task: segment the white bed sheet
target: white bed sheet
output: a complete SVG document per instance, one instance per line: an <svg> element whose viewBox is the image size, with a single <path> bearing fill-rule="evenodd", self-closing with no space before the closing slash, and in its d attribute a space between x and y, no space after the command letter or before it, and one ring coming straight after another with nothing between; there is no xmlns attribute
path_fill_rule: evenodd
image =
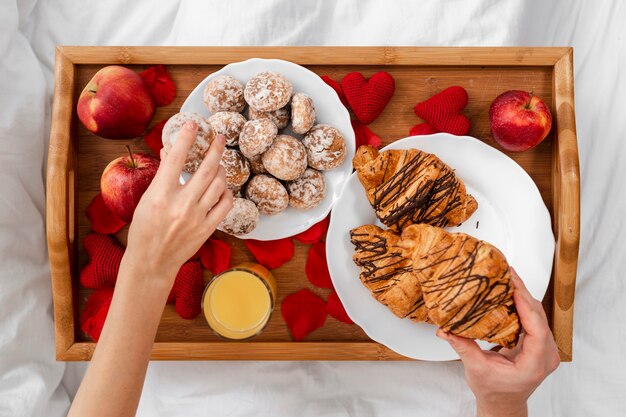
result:
<svg viewBox="0 0 626 417"><path fill-rule="evenodd" d="M581 241L576 300L574 363L564 364L539 388L530 401L531 416L626 416L626 363L624 355L626 304L626 285L620 267L626 253L625 234L626 119L622 102L626 96L626 83L619 73L626 68L625 32L626 8L623 1L396 1L325 1L311 2L268 0L262 2L226 1L123 1L94 2L73 0L0 2L0 277L0 416L64 416L84 370L84 365L55 363L49 276L45 243L43 169L48 137L55 44L96 45L571 45L575 46L576 108L582 182ZM214 415L253 416L473 416L473 399L463 380L460 363L201 362L191 363L151 363L138 416Z"/></svg>

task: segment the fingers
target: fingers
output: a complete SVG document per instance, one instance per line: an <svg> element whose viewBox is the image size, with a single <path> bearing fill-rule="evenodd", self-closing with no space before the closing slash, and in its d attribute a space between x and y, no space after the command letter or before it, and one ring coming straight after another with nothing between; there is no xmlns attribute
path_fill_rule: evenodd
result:
<svg viewBox="0 0 626 417"><path fill-rule="evenodd" d="M178 184L180 174L183 169L189 151L196 138L196 135L198 127L196 123L188 120L179 132L174 144L166 154L166 158L162 162L160 166L159 172L161 176L166 178L169 182Z"/></svg>
<svg viewBox="0 0 626 417"><path fill-rule="evenodd" d="M450 345L457 353L465 366L479 366L485 362L486 360L485 352L482 351L475 341L465 338L446 333L442 330L438 328L436 335L440 338L447 341Z"/></svg>
<svg viewBox="0 0 626 417"><path fill-rule="evenodd" d="M512 267L511 269L511 277L515 290L513 296L516 307L522 326L527 334L533 336L544 336L550 331L545 313L540 302L534 299L527 289L522 281Z"/></svg>
<svg viewBox="0 0 626 417"><path fill-rule="evenodd" d="M209 185L207 190L202 195L199 201L200 206L207 212L213 208L219 200L224 192L226 188L226 177L224 168L218 164L217 173Z"/></svg>
<svg viewBox="0 0 626 417"><path fill-rule="evenodd" d="M233 196L231 190L226 188L221 195L218 202L212 207L207 216L207 220L211 229L214 230L217 226L226 216L231 209L233 204Z"/></svg>
<svg viewBox="0 0 626 417"><path fill-rule="evenodd" d="M218 170L226 142L226 138L222 135L218 135L214 141L212 142L208 151L198 169L186 185L185 188L188 192L198 196L202 195L212 182L215 177Z"/></svg>

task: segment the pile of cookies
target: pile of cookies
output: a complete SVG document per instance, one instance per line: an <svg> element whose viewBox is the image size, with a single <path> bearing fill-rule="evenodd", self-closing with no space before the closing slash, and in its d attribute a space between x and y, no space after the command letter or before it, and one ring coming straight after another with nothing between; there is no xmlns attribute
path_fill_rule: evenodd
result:
<svg viewBox="0 0 626 417"><path fill-rule="evenodd" d="M283 75L266 70L252 77L245 86L232 76L224 75L213 78L206 86L202 100L211 115L207 120L195 113L178 113L168 120L163 130L162 140L166 151L172 146L181 127L189 120L195 121L199 127L196 140L189 153L184 170L190 173L195 172L216 135L221 134L226 137L226 147L221 161L226 173L227 185L235 196L233 208L217 229L233 235L243 235L251 232L257 225L260 214L275 215L285 210L289 205L297 209L306 210L317 206L324 200L326 185L323 171L335 168L343 163L346 153L346 145L343 136L336 128L326 124L316 124L315 105L310 97L302 93L293 93L292 83ZM290 126L293 134L282 131ZM247 104L247 118L242 114ZM301 139L295 135L303 135Z"/></svg>

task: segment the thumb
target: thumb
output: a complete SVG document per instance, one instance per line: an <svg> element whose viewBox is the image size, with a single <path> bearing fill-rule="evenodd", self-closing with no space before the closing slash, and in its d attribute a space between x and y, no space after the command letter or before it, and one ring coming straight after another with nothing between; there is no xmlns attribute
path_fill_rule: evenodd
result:
<svg viewBox="0 0 626 417"><path fill-rule="evenodd" d="M440 338L447 341L459 356L465 365L479 363L485 360L485 354L475 341L462 337L447 333L440 329L438 329L436 335Z"/></svg>

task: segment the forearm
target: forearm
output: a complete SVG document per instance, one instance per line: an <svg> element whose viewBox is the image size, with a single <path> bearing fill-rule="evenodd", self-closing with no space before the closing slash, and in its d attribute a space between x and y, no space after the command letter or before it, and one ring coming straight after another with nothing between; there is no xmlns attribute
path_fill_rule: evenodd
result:
<svg viewBox="0 0 626 417"><path fill-rule="evenodd" d="M125 256L122 262L111 306L101 336L86 374L68 416L134 416L139 400L153 342L169 291L165 283L173 280L160 277L146 266L134 264L130 256Z"/></svg>
<svg viewBox="0 0 626 417"><path fill-rule="evenodd" d="M482 403L479 400L477 403L477 417L528 417L527 405L525 402L522 404L498 405L494 405Z"/></svg>

